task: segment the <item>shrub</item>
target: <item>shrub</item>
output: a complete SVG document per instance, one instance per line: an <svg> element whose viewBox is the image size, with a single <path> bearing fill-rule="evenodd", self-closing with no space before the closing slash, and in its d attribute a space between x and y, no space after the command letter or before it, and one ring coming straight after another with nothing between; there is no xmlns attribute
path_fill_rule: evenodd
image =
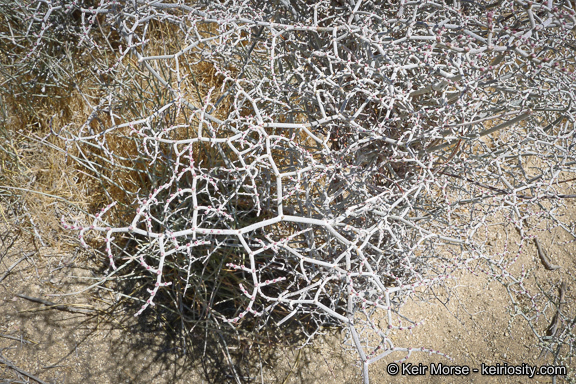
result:
<svg viewBox="0 0 576 384"><path fill-rule="evenodd" d="M136 315L142 314L164 291L176 298L171 308L185 320L203 326L259 329L296 322L310 341L323 324L342 326L359 357L367 383L369 365L393 353L434 352L419 346L396 346L390 332L410 329L419 323L402 315L403 303L436 285L444 284L459 271L480 267L505 284L513 300L528 300L532 315L523 316L534 325L550 302L524 285L529 275L515 272L513 263L543 223L561 228L575 239L574 226L558 215L566 199L576 197L564 191L574 178L574 29L576 22L572 3L501 1L492 4L463 1L307 1L131 2L103 0L99 3L32 1L29 29L40 31L31 55L47 50L46 31L69 30L78 35L87 55L92 55L92 76L99 89L91 94L92 112L84 124L55 128L69 155L105 186L110 202L87 224L62 222L66 228L77 230L81 242L100 233L113 270L127 269L146 279L149 293ZM487 245L485 233L497 224L518 231L518 247L499 257ZM562 338L554 343L572 343L569 328ZM386 321L383 328L374 320L380 313ZM546 340L535 324L536 337Z"/></svg>

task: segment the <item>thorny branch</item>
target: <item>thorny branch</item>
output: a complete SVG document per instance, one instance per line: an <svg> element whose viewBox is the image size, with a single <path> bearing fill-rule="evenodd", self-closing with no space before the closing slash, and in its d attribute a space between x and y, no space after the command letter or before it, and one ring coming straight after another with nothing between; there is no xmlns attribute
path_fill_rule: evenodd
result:
<svg viewBox="0 0 576 384"><path fill-rule="evenodd" d="M29 1L18 10L29 15L26 34L17 39L30 50L18 65L25 69L48 54L51 37L76 36L102 92L96 97L84 96L93 111L83 126L55 129L53 134L65 140L65 153L111 189L122 190L123 198L109 192L110 203L87 224L63 222L64 227L78 231L81 243L101 233L112 269L121 263L150 277L149 297L137 315L154 303L159 291L182 287L182 317L207 316L215 323L239 327L250 318L261 326L305 317L310 319L302 331L311 338L322 324L335 323L347 329L350 345L357 350L368 383L368 365L394 353L409 356L416 351L440 353L424 347L396 346L392 331L410 329L419 324L402 316L402 306L409 298L446 281L473 262L487 265L490 276L501 279L512 293L526 297L538 314L539 299L524 286L527 277L509 273L518 255L503 262L493 255L481 234L503 217L520 230L520 248L531 237L529 222L546 222L576 239L573 225L559 221L557 213L576 194L566 192L576 173L574 117L575 67L573 44L576 20L572 2L504 0L495 3L412 1L243 1L179 2L102 0L96 7L79 1ZM48 66L37 80L57 82L67 74ZM120 207L133 209L127 223L120 223L109 213ZM130 257L117 257L127 239L139 244ZM377 313L384 313L385 327L373 320Z"/></svg>

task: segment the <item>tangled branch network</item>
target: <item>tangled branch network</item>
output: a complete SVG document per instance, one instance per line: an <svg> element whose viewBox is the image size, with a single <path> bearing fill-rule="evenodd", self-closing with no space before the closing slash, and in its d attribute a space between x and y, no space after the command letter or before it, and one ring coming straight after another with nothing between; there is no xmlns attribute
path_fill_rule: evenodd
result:
<svg viewBox="0 0 576 384"><path fill-rule="evenodd" d="M246 321L281 324L307 318L303 331L311 337L326 322L343 327L362 364L366 383L369 364L394 353L407 357L415 351L437 352L422 346L410 348L396 345L392 333L419 324L401 315L406 301L453 277L456 271L479 268L506 283L511 295L525 295L536 309L542 299L524 286L525 275L513 276L510 269L540 223L562 228L575 239L573 224L563 222L559 213L566 200L574 197L563 190L575 176L575 13L572 2L507 0L490 3L463 1L365 1L359 0L279 1L103 1L92 7L80 2L42 0L29 5L35 15L30 24L38 39L29 56L41 55L44 39L61 19L74 14L78 27L71 31L93 57L92 72L107 92L92 97L92 114L82 127L62 129L57 135L65 139L69 154L88 170L132 198L132 217L120 227L106 213L118 199L94 217L93 225L63 224L78 231L81 241L90 233L103 233L112 268L131 268L150 277L149 296L137 315L146 310L162 290L178 288L189 312L200 311L218 323L239 327ZM520 235L517 251L492 255L483 236L495 221L515 227ZM141 245L127 258L118 255L128 239ZM135 190L128 188L128 176L145 181ZM119 152L121 141L135 145L138 150ZM106 53L117 56L114 64L102 59Z"/></svg>

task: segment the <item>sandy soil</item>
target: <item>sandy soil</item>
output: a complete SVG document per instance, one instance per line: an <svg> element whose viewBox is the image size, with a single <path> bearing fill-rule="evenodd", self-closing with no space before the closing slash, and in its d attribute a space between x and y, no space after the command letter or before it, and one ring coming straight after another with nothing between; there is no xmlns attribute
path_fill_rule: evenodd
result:
<svg viewBox="0 0 576 384"><path fill-rule="evenodd" d="M34 248L33 234L19 234L4 226L0 254L0 279L11 266L19 261L0 283L0 383L42 382L47 383L201 383L235 382L219 370L228 358L210 351L196 351L183 356L166 332L160 320L132 317L131 309L117 304L119 297L103 290L85 290L102 272L102 261L88 254L46 247ZM452 360L438 355L416 352L406 361L414 365L440 363L480 368L481 364L540 365L552 362L552 354L542 355L533 332L520 316L510 317L510 298L502 285L480 273L461 275L449 291L437 289L437 298L426 303L414 301L405 306L405 315L426 321L411 332L400 332L395 336L397 345L431 348L449 355ZM352 353L342 351L337 332L319 338L313 345L301 349L281 348L266 351L262 348L254 347L242 352L252 360L252 368L241 375L246 382L285 383L361 383L360 370ZM575 243L564 246L556 244L568 240L561 230L539 236L554 263L562 267L555 271L546 270L537 258L535 245L526 250L517 262L516 267L534 268L535 279L530 280L534 289L536 281L558 297L556 288L562 280L568 283L564 311L573 315L574 280L568 276L574 268ZM474 372L467 377L447 376L391 376L385 371L391 360L384 359L370 367L371 383L524 383L529 379L521 376L485 376ZM555 311L550 308L536 325L543 335ZM22 295L69 306L53 308L21 297ZM502 246L502 236L495 232L491 241L496 249ZM529 382L550 383L553 378L539 376ZM48 294L83 291L75 295L55 297ZM572 204L570 221L576 219L576 210Z"/></svg>

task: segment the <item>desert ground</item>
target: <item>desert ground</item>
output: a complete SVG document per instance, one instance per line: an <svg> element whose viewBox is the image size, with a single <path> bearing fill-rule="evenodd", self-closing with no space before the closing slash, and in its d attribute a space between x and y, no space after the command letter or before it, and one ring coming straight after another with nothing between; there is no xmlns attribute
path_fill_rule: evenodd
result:
<svg viewBox="0 0 576 384"><path fill-rule="evenodd" d="M185 355L160 319L131 316L132 307L111 291L88 289L103 274L101 260L82 249L63 245L67 242L74 243L65 232L54 232L52 236L59 239L60 247L42 246L36 233L23 231L4 208L5 221L2 228L0 283L0 363L2 383L202 383L235 382L233 378L220 369L228 357L211 355L212 351L188 351ZM415 365L437 363L452 365L466 365L471 368L499 364L540 366L553 363L552 354L544 354L528 324L521 318L511 316L511 303L505 288L498 281L491 281L482 273L467 273L458 278L449 290L437 289L436 297L424 302L414 300L408 304L406 313L424 322L412 331L397 332L397 345L420 346L436 350L451 357L415 352L406 362ZM361 381L361 371L353 353L342 348L339 330L330 330L305 348L250 346L231 357L240 366L252 359L245 367L248 376L240 376L247 382L282 383L356 383ZM575 243L559 246L553 243L564 240L559 232L541 236L550 258L562 268L552 271L546 270L538 261L535 248L524 253L518 264L535 269L535 281L557 287L560 281L568 281L563 311L568 314L573 312L574 281L570 278L574 265ZM370 367L371 383L403 382L408 383L524 383L526 376L484 376L473 373L469 376L390 376L386 371L387 364L395 359L383 359ZM545 329L555 311L549 310L540 325ZM550 383L554 379L537 375L531 382ZM493 239L494 246L499 247L499 234L495 232ZM576 216L575 206L569 205L572 218ZM556 377L558 383L566 378ZM570 361L564 363L571 370Z"/></svg>

